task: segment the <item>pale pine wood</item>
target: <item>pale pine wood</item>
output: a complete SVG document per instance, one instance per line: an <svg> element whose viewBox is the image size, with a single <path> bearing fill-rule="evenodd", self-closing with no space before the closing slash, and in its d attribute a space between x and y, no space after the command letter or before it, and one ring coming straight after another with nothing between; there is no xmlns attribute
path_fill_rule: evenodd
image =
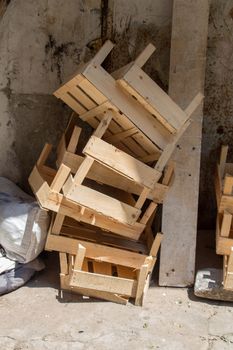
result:
<svg viewBox="0 0 233 350"><path fill-rule="evenodd" d="M39 168L43 166L45 163L52 149L52 145L47 143L44 146L44 147L37 161L37 163L36 163Z"/></svg>
<svg viewBox="0 0 233 350"><path fill-rule="evenodd" d="M67 151L73 153L75 153L78 143L81 132L81 128L80 128L75 125L73 130L72 135L70 139L69 143L67 147Z"/></svg>
<svg viewBox="0 0 233 350"><path fill-rule="evenodd" d="M34 167L29 177L29 183L38 201L43 209L50 210L54 212L58 212L63 215L68 216L76 220L84 222L90 224L95 224L96 226L106 230L120 235L126 237L136 240L139 238L145 227L145 225L138 223L132 225L128 225L124 223L117 221L111 220L111 225L109 225L109 219L106 219L105 217L86 208L84 214L82 211L82 206L81 206L66 198L60 193L56 193L51 191L48 184L40 173L36 166Z"/></svg>
<svg viewBox="0 0 233 350"><path fill-rule="evenodd" d="M105 184L114 187L118 188L130 193L140 195L142 188L141 186L133 182L129 179L122 175L118 173L98 162L94 162L88 173L86 177L90 179L95 180L96 182ZM84 158L78 155L73 154L69 152L65 152L62 162L70 168L72 173L76 173L80 166ZM168 190L168 186L159 183L155 183L154 189L152 189L147 197L157 203L162 203L165 196Z"/></svg>
<svg viewBox="0 0 233 350"><path fill-rule="evenodd" d="M228 237L230 233L232 222L232 213L231 215L228 211L224 211L223 216L221 228L220 235L223 237Z"/></svg>
<svg viewBox="0 0 233 350"><path fill-rule="evenodd" d="M145 187L142 191L135 205L135 208L140 209L141 209L145 202L150 192L150 189L149 189Z"/></svg>
<svg viewBox="0 0 233 350"><path fill-rule="evenodd" d="M219 214L217 215L216 230L216 253L220 255L230 255L231 251L231 247L233 247L233 240L232 238L224 237L220 235L220 231L221 215L223 214Z"/></svg>
<svg viewBox="0 0 233 350"><path fill-rule="evenodd" d="M163 235L161 232L158 232L155 237L150 249L149 255L151 255L153 257L157 257L158 252L162 241Z"/></svg>
<svg viewBox="0 0 233 350"><path fill-rule="evenodd" d="M135 299L135 304L136 306L140 306L142 305L143 295L145 284L148 272L149 267L148 263L153 260L150 258L152 257L148 257L145 262L140 269L138 276L137 285L137 287Z"/></svg>
<svg viewBox="0 0 233 350"><path fill-rule="evenodd" d="M152 201L146 210L140 221L140 223L145 224L145 226L148 222L148 221L152 215L156 210L158 206L158 204L153 202Z"/></svg>
<svg viewBox="0 0 233 350"><path fill-rule="evenodd" d="M74 177L74 182L77 184L81 184L89 171L94 161L93 159L86 157L82 163ZM93 135L101 138L104 134L108 127L112 119L112 113L111 111L107 111L105 116L101 121L99 124L98 128L94 131Z"/></svg>
<svg viewBox="0 0 233 350"><path fill-rule="evenodd" d="M229 290L233 290L233 247L231 247L231 251L228 259L227 266L226 275L225 279L224 288Z"/></svg>
<svg viewBox="0 0 233 350"><path fill-rule="evenodd" d="M64 237L60 235L49 234L47 238L45 249L50 251L52 250L57 251L64 252L75 255L77 251L77 244L81 244L86 248L86 252L85 256L88 258L101 262L101 261L133 268L139 269L144 262L146 257L146 255L128 251L95 243L89 242L79 239L73 239L68 237Z"/></svg>
<svg viewBox="0 0 233 350"><path fill-rule="evenodd" d="M133 127L133 128L126 130L120 132L116 134L114 134L106 138L105 137L105 141L109 143L116 144L128 137L133 135L137 133L138 131L137 129Z"/></svg>
<svg viewBox="0 0 233 350"><path fill-rule="evenodd" d="M224 179L223 190L223 194L226 195L230 195L230 196L232 195L233 185L233 176L226 174Z"/></svg>
<svg viewBox="0 0 233 350"><path fill-rule="evenodd" d="M67 275L68 273L68 265L66 253L60 252L59 253L60 269L60 273L63 275Z"/></svg>
<svg viewBox="0 0 233 350"><path fill-rule="evenodd" d="M163 185L167 185L168 186L170 184L171 180L172 177L174 172L175 166L175 162L172 161L171 160L165 168L164 175L162 182Z"/></svg>
<svg viewBox="0 0 233 350"><path fill-rule="evenodd" d="M163 207L162 230L164 234L164 238L161 245L159 284L163 286L185 287L193 284L195 277L195 267L196 245L199 180L202 127L203 104L201 102L192 117L193 121L189 128L179 141L178 145L181 146L173 153L173 158L178 164L171 191L167 196ZM199 92L203 93L205 76L206 49L208 33L209 0L173 0L173 21L172 26L169 89L169 94L176 103L183 108L189 103L193 96ZM174 273L169 272L174 268ZM179 243L182 242L182 249Z"/></svg>
<svg viewBox="0 0 233 350"><path fill-rule="evenodd" d="M70 281L70 285L75 287L92 289L96 291L101 291L133 297L135 297L136 291L137 282L133 280L110 276L92 273L85 272L81 271L75 271Z"/></svg>
<svg viewBox="0 0 233 350"><path fill-rule="evenodd" d="M152 189L162 174L153 169L127 154L121 151L115 147L96 137L92 136L83 151L83 153L117 172L122 175L127 177L133 181L141 185Z"/></svg>
<svg viewBox="0 0 233 350"><path fill-rule="evenodd" d="M61 287L63 290L67 290L70 292L72 292L80 294L86 296L105 300L117 303L124 305L126 305L128 301L128 298L115 294L107 292L99 291L94 290L86 288L72 287L69 284L70 281L69 276L61 276L62 278L60 279L61 283Z"/></svg>
<svg viewBox="0 0 233 350"><path fill-rule="evenodd" d="M93 261L93 265L94 273L100 274L107 275L111 276L112 274L112 269L111 264L103 262L101 262Z"/></svg>
<svg viewBox="0 0 233 350"><path fill-rule="evenodd" d="M55 215L55 219L52 227L52 232L53 234L57 234L59 235L61 231L61 230L65 217L64 215L58 213Z"/></svg>
<svg viewBox="0 0 233 350"><path fill-rule="evenodd" d="M97 213L109 218L111 218L117 221L131 225L135 223L140 215L141 211L140 210L109 196L97 191L82 185L78 185L74 182L73 186L66 195L66 198L71 200L80 205L90 209ZM108 225L111 227L111 220Z"/></svg>
<svg viewBox="0 0 233 350"><path fill-rule="evenodd" d="M77 271L82 269L83 264L86 251L86 249L82 244L78 244L78 246L75 259L74 266L74 271Z"/></svg>
<svg viewBox="0 0 233 350"><path fill-rule="evenodd" d="M111 51L113 49L114 45L110 40L107 40L94 57L93 60L94 64L97 65L101 65L102 63Z"/></svg>

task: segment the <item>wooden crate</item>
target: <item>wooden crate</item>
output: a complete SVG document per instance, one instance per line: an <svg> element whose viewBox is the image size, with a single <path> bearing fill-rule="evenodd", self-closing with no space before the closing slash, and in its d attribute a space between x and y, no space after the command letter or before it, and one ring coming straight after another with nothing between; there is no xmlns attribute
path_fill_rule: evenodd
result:
<svg viewBox="0 0 233 350"><path fill-rule="evenodd" d="M161 177L161 173L121 151L97 137L104 133L109 122L109 118L107 115L100 123L94 134L88 142L83 152L87 156L81 162L74 177L70 175L71 169L61 163L59 170L55 173L49 168L44 165L52 146L46 145L29 179L29 182L42 207L59 213L63 215L69 215L85 222L91 222L95 225L112 231L116 233L121 234L123 228L131 238L137 239L144 229L146 223L158 204L153 202L146 208L141 210L142 207L147 198L150 198L157 188L168 185L173 171L173 166L168 167L163 178L163 184L159 186L156 181ZM103 193L107 186L103 184L100 191L82 184L96 160L98 164L103 165L100 176L107 178L104 174L104 168L111 171L117 175L118 179L115 178L115 188L120 181L122 176L126 180L120 184L118 189L110 192ZM73 161L79 161L81 157L65 149L61 141L58 148L59 158L62 162L68 153L73 156ZM75 127L67 146L69 150L72 144L72 152L76 148L80 131ZM136 183L140 192L137 200L135 200L131 193L124 191L133 188ZM159 194L153 195L153 199L160 198L159 202L161 202L161 190ZM108 181L110 184L115 177L111 176ZM127 184L127 182L132 184L129 188L124 188ZM76 138L72 137L76 134ZM66 140L63 136L62 140Z"/></svg>
<svg viewBox="0 0 233 350"><path fill-rule="evenodd" d="M215 185L217 205L218 211L217 215L216 230L216 253L223 256L223 288L229 290L233 290L233 225L232 221L233 209L233 164L225 162L227 161L228 146L222 146L221 151L219 163L217 164L217 168L215 180Z"/></svg>
<svg viewBox="0 0 233 350"><path fill-rule="evenodd" d="M46 249L58 251L60 255L61 278L61 288L84 295L126 304L129 298L135 298L135 305L142 305L146 290L148 288L150 276L156 261L162 237L160 233L154 238L148 226L142 240L137 242L121 238L115 235L99 230L87 225L80 224L69 218L65 219L59 231L57 229L56 218L52 223L46 244Z"/></svg>
<svg viewBox="0 0 233 350"><path fill-rule="evenodd" d="M226 162L227 158L228 146L222 146L221 151L220 160L217 166L215 181L215 188L218 211L218 212L223 213L225 210L232 214L233 214L233 163L228 163Z"/></svg>
<svg viewBox="0 0 233 350"><path fill-rule="evenodd" d="M233 247L232 245L230 252L231 253L227 256L226 254L223 258L223 283L224 289L231 290L233 291Z"/></svg>
<svg viewBox="0 0 233 350"><path fill-rule="evenodd" d="M67 128L65 132L62 136L57 149L57 163L58 169L62 163L67 166L71 169L71 173L75 174L80 166L84 159L82 155L75 153L78 146L79 138L80 132L81 134L81 129L74 124L74 116L72 115L69 123ZM87 174L87 178L95 181L98 183L107 185L116 188L120 189L124 191L135 195L139 195L142 191L142 186L132 181L126 177L115 171L105 166L99 162L94 162L91 168ZM162 183L155 183L154 187L148 195L148 199L152 200L156 203L162 203L164 199L169 188L165 183L169 183L163 179ZM166 168L164 173L168 174L168 168L173 171L174 165L171 161Z"/></svg>
<svg viewBox="0 0 233 350"><path fill-rule="evenodd" d="M105 141L117 146L118 148L144 162L150 162L158 159L162 153L164 158L157 164L157 170L162 171L168 160L177 142L190 123L190 117L203 98L201 94L197 95L184 112L164 93L160 92L158 99L158 105L165 105L166 115L162 120L167 120L167 124L158 120L158 116L147 109L144 103L130 94L125 92L121 85L107 72L103 68L101 64L113 48L113 44L108 40L93 59L86 64L80 66L77 73L54 93L56 97L60 98L72 108L79 116L83 120L89 123L94 129L98 127L100 121L103 117L104 113L108 111L112 111L112 120L104 137ZM169 130L166 126L170 122L173 126L173 110L178 121L176 124L176 129ZM150 81L154 88L153 92L156 93L158 86L152 81ZM162 107L159 107L160 114L162 114ZM170 113L172 116L170 121L169 117ZM152 103L148 101L148 105Z"/></svg>

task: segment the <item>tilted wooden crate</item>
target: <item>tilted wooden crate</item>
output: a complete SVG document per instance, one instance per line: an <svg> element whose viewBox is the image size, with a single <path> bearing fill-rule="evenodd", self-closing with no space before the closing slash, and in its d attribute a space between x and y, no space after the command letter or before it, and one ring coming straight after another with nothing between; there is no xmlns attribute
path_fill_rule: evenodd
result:
<svg viewBox="0 0 233 350"><path fill-rule="evenodd" d="M215 185L217 204L218 214L217 212L216 233L216 253L223 256L223 285L225 289L229 289L233 290L233 224L232 220L233 210L233 164L226 162L227 158L228 146L222 146L219 164L217 164L217 168L215 181Z"/></svg>
<svg viewBox="0 0 233 350"><path fill-rule="evenodd" d="M59 232L57 230L56 220L52 223L50 231L47 238L46 249L51 250L58 251L60 255L61 279L61 288L85 295L99 298L125 304L129 298L135 298L135 305L141 305L149 284L151 273L156 262L158 251L162 237L160 233L154 238L149 225L140 241L134 241L119 237L101 230L96 229L92 226L85 225L66 217Z"/></svg>

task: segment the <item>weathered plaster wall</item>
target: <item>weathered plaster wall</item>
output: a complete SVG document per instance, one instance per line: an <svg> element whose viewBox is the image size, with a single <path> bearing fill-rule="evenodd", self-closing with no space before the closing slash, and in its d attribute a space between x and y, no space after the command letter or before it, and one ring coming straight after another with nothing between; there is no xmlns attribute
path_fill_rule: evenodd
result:
<svg viewBox="0 0 233 350"><path fill-rule="evenodd" d="M233 0L212 0L210 9L209 32L207 56L204 114L203 129L201 172L199 211L199 226L203 228L213 228L215 224L215 218L216 214L215 209L214 176L216 162L218 158L221 144L229 144L230 148L229 160L233 161Z"/></svg>
<svg viewBox="0 0 233 350"><path fill-rule="evenodd" d="M170 46L172 7L172 0L148 0L143 2L139 0L130 1L118 0L110 0L108 3L108 25L106 29L103 33L107 38L111 38L116 44L116 48L111 55L107 62L107 66L111 71L126 64L137 56L149 42L153 43L156 47L156 52L145 65L145 71L155 80L167 89L168 81Z"/></svg>
<svg viewBox="0 0 233 350"><path fill-rule="evenodd" d="M26 0L9 1L1 0L0 5L0 135L1 142L0 163L0 174L20 183L23 187L27 187L27 177L43 146L46 141L56 144L71 110L50 94L75 70L79 62L90 58L98 48L102 40L109 38L116 42L116 50L106 63L112 70L134 58L137 53L150 41L157 45L157 55L147 64L146 68L155 79L166 87L168 79L170 28L171 18L172 0L145 1L133 0L128 1L120 0L65 0Z"/></svg>
<svg viewBox="0 0 233 350"><path fill-rule="evenodd" d="M58 138L65 125L70 110L55 98L51 94L69 74L73 73L81 60L92 55L92 42L101 36L101 0L90 0L86 1L72 0L65 1L61 0L29 0L25 1L21 0L16 1L12 0L4 12L0 24L0 136L1 141L0 164L0 174L8 177L26 186L27 182L27 177L41 150L46 141L56 144Z"/></svg>

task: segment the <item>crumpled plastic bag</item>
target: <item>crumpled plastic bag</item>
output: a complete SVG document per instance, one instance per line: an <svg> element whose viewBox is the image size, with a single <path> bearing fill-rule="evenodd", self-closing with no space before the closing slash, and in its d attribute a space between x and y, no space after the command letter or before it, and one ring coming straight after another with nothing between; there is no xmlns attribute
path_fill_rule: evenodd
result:
<svg viewBox="0 0 233 350"><path fill-rule="evenodd" d="M26 263L32 261L40 254L44 247L50 220L48 212L40 208L34 198L25 193L12 182L4 177L0 177L0 244L4 249L8 258L15 260L21 263Z"/></svg>

